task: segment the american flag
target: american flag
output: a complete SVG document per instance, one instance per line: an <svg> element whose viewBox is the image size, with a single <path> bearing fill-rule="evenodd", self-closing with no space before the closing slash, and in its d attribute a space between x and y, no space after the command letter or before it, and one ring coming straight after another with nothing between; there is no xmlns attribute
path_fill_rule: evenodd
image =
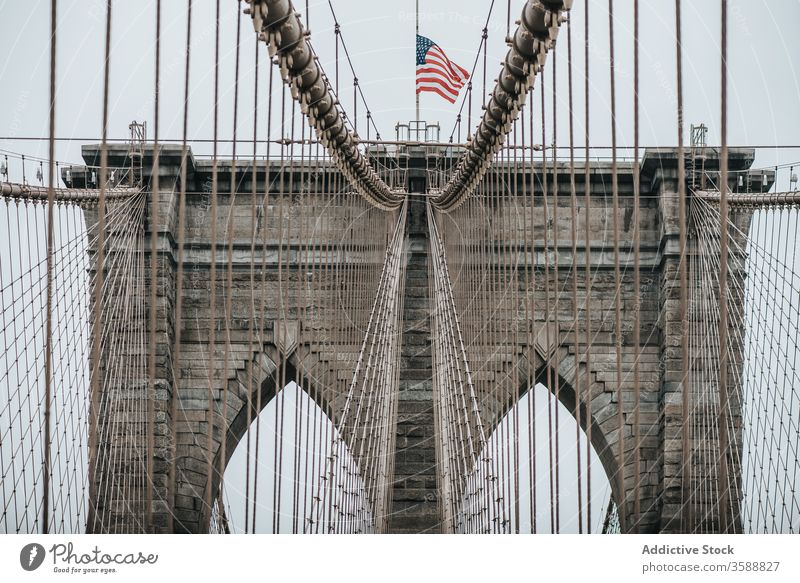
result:
<svg viewBox="0 0 800 583"><path fill-rule="evenodd" d="M460 90L469 78L469 73L463 68L449 60L443 50L431 40L421 35L417 35L416 52L416 94L426 91L437 93L451 103L455 103Z"/></svg>

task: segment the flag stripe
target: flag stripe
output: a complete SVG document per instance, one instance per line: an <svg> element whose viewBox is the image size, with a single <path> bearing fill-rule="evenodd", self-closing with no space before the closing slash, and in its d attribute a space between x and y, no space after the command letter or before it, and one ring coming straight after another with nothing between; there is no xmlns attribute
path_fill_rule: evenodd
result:
<svg viewBox="0 0 800 583"><path fill-rule="evenodd" d="M417 84L422 83L432 85L430 84L435 84L450 94L454 96L458 96L459 92L459 88L455 88L446 84L441 79L428 77L425 77L418 79Z"/></svg>
<svg viewBox="0 0 800 583"><path fill-rule="evenodd" d="M415 86L419 89L434 90L441 95L446 97L450 99L456 99L457 95L444 89L440 84L430 83L420 83Z"/></svg>
<svg viewBox="0 0 800 583"><path fill-rule="evenodd" d="M469 73L465 70L451 61L440 51L430 51L425 59L430 58L442 60L450 71L456 76L461 78L468 77Z"/></svg>
<svg viewBox="0 0 800 583"><path fill-rule="evenodd" d="M441 69L437 69L436 67L417 67L417 76L428 75L441 75L442 73ZM464 82L460 79L454 79L450 76L448 79L453 85L457 85L460 87L464 87Z"/></svg>
<svg viewBox="0 0 800 583"><path fill-rule="evenodd" d="M451 86L442 81L440 78L434 77L417 77L417 86L424 83L429 84L435 84L439 86L446 91L456 97L458 96L458 91Z"/></svg>
<svg viewBox="0 0 800 583"><path fill-rule="evenodd" d="M436 67L449 77L456 81L463 79L462 75L455 74L452 69L448 67L438 59L430 57L426 57L425 64L431 67Z"/></svg>
<svg viewBox="0 0 800 583"><path fill-rule="evenodd" d="M444 80L440 77L432 76L421 76L417 78L417 83L423 82L426 83L436 83L441 87L454 95L458 95L459 91L463 85L455 85L451 84Z"/></svg>
<svg viewBox="0 0 800 583"><path fill-rule="evenodd" d="M427 52L426 58L436 57L441 59L453 73L455 76L468 77L469 73L464 69L451 61L449 59L441 49L436 44Z"/></svg>
<svg viewBox="0 0 800 583"><path fill-rule="evenodd" d="M430 66L434 66L440 68L443 73L454 80L461 80L465 78L452 69L453 68L448 67L436 58L426 57L425 64Z"/></svg>
<svg viewBox="0 0 800 583"><path fill-rule="evenodd" d="M425 63L427 64L417 67L417 75L420 76L430 75L439 77L450 86L456 89L460 89L464 84L464 80L458 78L454 78L448 73L435 65L431 66L431 63Z"/></svg>
<svg viewBox="0 0 800 583"><path fill-rule="evenodd" d="M433 92L438 94L442 97L449 102L454 104L456 101L456 99L446 94L436 87L422 86L418 86L416 91L417 93L426 92Z"/></svg>

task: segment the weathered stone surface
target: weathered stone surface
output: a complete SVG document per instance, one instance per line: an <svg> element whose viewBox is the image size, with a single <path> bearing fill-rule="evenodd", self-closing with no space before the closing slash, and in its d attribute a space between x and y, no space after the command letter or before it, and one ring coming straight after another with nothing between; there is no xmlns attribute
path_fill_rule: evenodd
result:
<svg viewBox="0 0 800 583"><path fill-rule="evenodd" d="M208 528L207 490L209 461L222 468L258 411L275 393L276 385L295 379L335 422L340 416L372 303L351 298L374 298L377 282L374 267L382 265L386 232L397 216L375 211L354 195L328 194L342 191L343 179L332 167L287 171L284 195L275 192L276 164L259 162L259 181L269 176L273 185L267 197L260 182L253 200L247 162L238 170L245 178L232 198L230 165L220 164L216 241L210 241L210 163L191 158L183 250L178 247L177 191L178 153L168 148L162 160L158 226L145 217L146 239L156 230L158 280L155 415L156 445L154 523L155 531L202 532ZM491 354L473 352L473 380L482 387L505 382L510 391L482 404L484 417L493 427L525 391L529 380L549 382L567 408L574 411L577 393L592 412L592 441L612 482L613 496L629 516L623 529L671 533L682 528L682 496L687 461L695 477L711 470L697 460L683 460L682 367L675 151L648 151L642 166L641 218L641 302L636 306L633 284L632 171L620 165L622 331L617 339L613 239L609 164L598 162L591 166L592 205L586 213L584 185L579 180L577 225L570 221L569 171L562 165L558 175L558 220L547 232L560 241L558 254L544 252L545 215L540 191L532 198L524 169L513 204L496 210L507 245L493 255L496 273L518 266L517 306L495 313ZM427 226L422 198L410 203L393 494L389 532L441 532L442 526L435 471ZM104 521L129 531L143 511L103 493L93 502ZM141 448L141 419L107 410L122 426L113 448ZM633 466L633 365L640 362L639 468ZM124 334L142 333L147 321L109 316ZM340 289L335 270L358 269L363 275L350 290ZM177 268L182 254L182 314L177 314ZM528 305L536 333L529 344L522 315ZM592 270L592 289L587 306L584 266L588 254ZM732 169L752 163L749 152L733 152ZM636 313L641 320L641 344L633 347L632 326ZM548 305L547 289L561 291L558 309ZM638 476L640 514L634 517L634 476ZM589 244L580 236L573 255L572 232L582 234L588 220ZM592 351L586 364L586 329L592 332ZM175 471L175 490L167 500L170 471ZM619 390L622 396L623 428L618 427ZM136 388L105 387L110 391L141 391L145 381ZM621 345L621 376L617 370L616 345ZM577 307L569 291L577 276ZM487 344L487 337L478 335L465 341ZM88 209L87 224L96 222L96 210ZM120 150L110 154L123 165L125 153ZM531 241L534 252L515 250ZM97 154L90 147L85 153L88 163ZM618 457L620 437L623 441L624 459ZM145 265L150 264L149 245L144 251ZM468 257L461 268L475 268ZM129 469L122 465L112 470L123 474ZM212 474L213 492L220 480ZM216 281L209 279L215 262ZM747 231L746 216L739 227Z"/></svg>

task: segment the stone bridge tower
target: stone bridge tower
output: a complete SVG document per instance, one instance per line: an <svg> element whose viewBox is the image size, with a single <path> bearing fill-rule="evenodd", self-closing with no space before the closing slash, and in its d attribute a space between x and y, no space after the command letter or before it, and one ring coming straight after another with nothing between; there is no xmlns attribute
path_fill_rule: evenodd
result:
<svg viewBox="0 0 800 583"><path fill-rule="evenodd" d="M181 235L178 224L181 148L164 146L160 158L159 222L154 225L148 211L141 226L145 241L155 229L158 235L156 433L153 485L154 529L159 532L208 532L210 514L203 501L208 497L208 458L229 457L259 411L288 380L295 380L336 423L344 398L331 381L351 375L360 340L355 334L318 344L313 338L333 333L330 306L336 305L337 290L315 283L321 291L311 298L297 292L294 309L280 313L280 278L296 283L306 276L296 258L304 244L324 253L336 248L337 269L382 262L385 233L398 215L369 208L365 201L349 211L333 193L342 193L344 180L330 163L316 167L259 162L254 186L251 161L212 163L189 154L185 228ZM579 223L589 220L593 239L588 250L580 239L575 258L567 248L559 252L561 287L573 276L583 281L583 259L588 252L595 274L588 318L595 336L589 369L567 322L572 308L567 297L559 314L547 321L543 311L534 311L535 324L552 332L549 343L538 336L532 351L522 343L510 354L486 354L483 363L487 376L514 368L519 371L518 394L527 392L529 379L559 378L562 404L574 411L576 381L590 374L592 443L610 477L619 471L616 389L622 382L624 402L633 397L632 379L618 378L614 366L616 341L621 342L625 370L629 370L638 351L641 365L641 411L640 515L633 517L633 467L629 456L624 463L625 493L611 480L614 499L643 532L673 532L681 530L682 442L680 323L677 274L680 257L677 193L677 157L674 149L647 150L641 166L641 305L635 305L631 269L622 276L623 339L616 339L608 308L614 300L610 196L611 164L591 162L592 206L587 217L582 209ZM424 194L430 166L426 149L419 149L403 162L409 192L399 400L397 415L393 499L387 523L389 532L440 532L443 526L436 479L433 418L429 262L429 239ZM540 195L531 196L527 169L521 170L516 204L495 212L533 211L533 240L541 250L545 228ZM629 165L620 164L621 250L626 262L632 250L633 173ZM98 491L92 504L104 524L126 524L137 519L111 492ZM294 228L299 235L285 247L267 237L253 245L252 207L257 207L258 235ZM545 301L543 266L549 257L541 253L526 258L529 270L537 274L534 302ZM180 237L185 241L180 342L176 344L178 259ZM212 247L209 185L216 170L218 177L217 245ZM730 170L744 171L753 163L753 150L731 150ZM263 300L267 314L253 335L252 297ZM127 167L127 149L110 147L110 167ZM637 309L642 321L641 345L634 348L630 324ZM569 173L563 165L557 181L565 206L569 201ZM227 436L226 452L221 452L222 424L212 420L209 403L222 415ZM82 152L88 166L97 166L98 146L86 146ZM285 180L282 192L264 200L265 184ZM562 212L561 223L552 226L568 242L569 212ZM152 173L152 148L144 150L143 172L146 183ZM216 366L209 380L208 362L222 359L225 345L229 366ZM493 425L516 401L512 399L494 410ZM81 168L71 168L69 186L81 186ZM705 155L706 170L718 167L710 148ZM377 238L375 249L356 235L365 232ZM632 413L625 413L625 437L632 435ZM771 186L755 176L751 188L764 191ZM217 286L214 322L209 297L213 285ZM584 184L577 182L578 206L583 209ZM220 330L212 353L208 331L213 329ZM359 306L346 306L356 319L364 317ZM217 270L216 284L210 281L212 256ZM256 291L248 269L257 264ZM85 212L89 225L97 219L95 210ZM743 213L741 223L746 234L750 216ZM232 285L225 281L230 261ZM149 245L142 252L149 262ZM112 471L125 473L122 464Z"/></svg>

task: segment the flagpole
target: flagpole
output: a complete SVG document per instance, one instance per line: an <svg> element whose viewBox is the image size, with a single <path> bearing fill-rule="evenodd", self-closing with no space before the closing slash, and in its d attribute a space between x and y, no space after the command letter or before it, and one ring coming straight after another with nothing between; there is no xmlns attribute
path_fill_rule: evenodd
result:
<svg viewBox="0 0 800 583"><path fill-rule="evenodd" d="M415 90L416 104L416 122L417 140L419 136L420 107L420 97L419 93ZM418 39L419 33L419 0L416 0L416 33L414 45L416 50L416 44Z"/></svg>

